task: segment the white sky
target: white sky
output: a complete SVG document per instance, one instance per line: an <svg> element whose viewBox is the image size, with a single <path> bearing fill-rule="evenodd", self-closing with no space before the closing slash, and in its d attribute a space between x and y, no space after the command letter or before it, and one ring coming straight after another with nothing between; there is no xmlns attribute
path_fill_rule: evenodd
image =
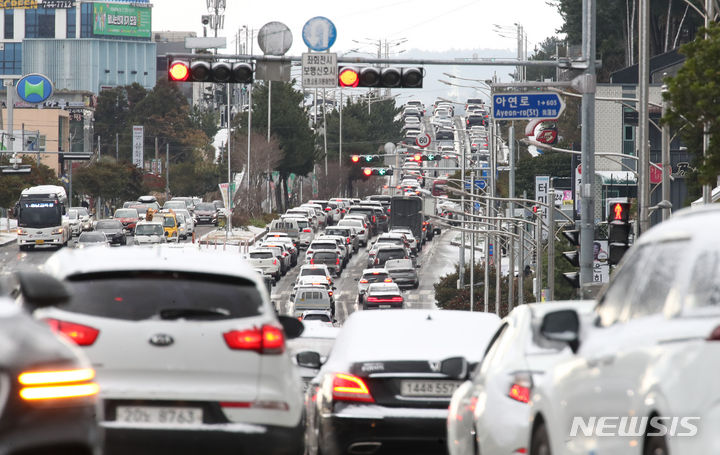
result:
<svg viewBox="0 0 720 455"><path fill-rule="evenodd" d="M368 39L409 40L395 49L434 51L444 51L454 49L516 49L515 39L501 37L495 31L494 24L507 27L506 35L515 37L514 22L523 25L528 36L528 49L530 53L535 45L554 33L561 25L561 19L555 8L540 0L369 0L362 1L316 0L272 0L261 2L246 0L226 0L225 27L218 36L228 36L228 44L234 54L235 32L244 25L257 30L269 21L285 22L293 34L293 46L288 54L298 55L306 49L301 36L302 25L313 16L325 16L334 22L338 32L337 41L331 50L337 52L358 48L367 52L377 52L377 46L356 44L352 40L364 41ZM153 31L195 31L202 37L201 15L207 14L206 0L153 0ZM260 53L255 40L255 52Z"/></svg>

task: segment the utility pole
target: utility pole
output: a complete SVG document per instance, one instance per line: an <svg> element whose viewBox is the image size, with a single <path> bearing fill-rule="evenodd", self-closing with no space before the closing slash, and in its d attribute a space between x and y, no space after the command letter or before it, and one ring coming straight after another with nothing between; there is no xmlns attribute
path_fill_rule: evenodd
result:
<svg viewBox="0 0 720 455"><path fill-rule="evenodd" d="M508 133L509 149L509 189L508 193L510 198L509 205L509 218L514 218L514 204L512 200L515 196L515 137L514 120L510 124ZM512 309L514 300L515 272L515 253L514 249L515 243L513 236L509 237L509 244L510 248L508 249L509 257L508 303L508 313ZM516 233L514 224L511 232ZM524 247L521 243L520 248Z"/></svg>
<svg viewBox="0 0 720 455"><path fill-rule="evenodd" d="M554 244L555 236L554 229L555 225L554 221L555 201L555 196L552 176L550 179L550 184L548 190L548 201L550 205L549 212L548 241L548 276L547 278L549 293L546 297L548 301L554 301L555 273L555 242Z"/></svg>
<svg viewBox="0 0 720 455"><path fill-rule="evenodd" d="M638 97L639 101L638 111L639 125L639 158L637 171L639 187L638 195L639 221L636 225L636 235L640 235L649 229L649 207L650 203L649 172L649 86L650 46L649 41L650 19L650 0L639 0L639 19L638 23L639 43L638 87L639 91Z"/></svg>
<svg viewBox="0 0 720 455"><path fill-rule="evenodd" d="M705 10L704 25L706 30L715 19L714 4L714 0L705 0ZM710 140L710 122L704 122L703 141L703 159L707 159ZM703 204L711 204L711 194L712 190L710 184L703 184ZM708 39L707 33L704 39Z"/></svg>
<svg viewBox="0 0 720 455"><path fill-rule="evenodd" d="M166 172L166 200L168 200L170 196L170 175L169 168L170 170L169 161L169 143L167 143L166 146L166 164L165 168Z"/></svg>
<svg viewBox="0 0 720 455"><path fill-rule="evenodd" d="M666 201L670 201L670 183L669 178L671 166L670 159L670 127L668 123L663 123L662 128L662 181L661 186L662 196L662 200ZM664 118L669 109L670 102L663 96L662 107L662 115ZM669 218L671 209L669 208L662 208L662 220L664 221ZM667 85L663 84L661 90L663 95L668 91Z"/></svg>
<svg viewBox="0 0 720 455"><path fill-rule="evenodd" d="M465 208L465 198L464 191L461 195L461 209L463 213L462 216L461 245L459 251L459 289L464 290L465 250L465 215L464 216ZM461 185L464 190L466 175L466 154L469 149L469 140L466 133L464 131L458 130L458 137L463 133L463 143L461 143L462 154L461 157ZM456 129L462 125L458 118L456 119Z"/></svg>
<svg viewBox="0 0 720 455"><path fill-rule="evenodd" d="M247 88L248 90L248 113L247 136L247 165L246 165L248 180L247 179L248 198L249 202L251 197L250 192L250 173L251 151L251 142L252 120L252 84L248 84Z"/></svg>
<svg viewBox="0 0 720 455"><path fill-rule="evenodd" d="M323 87L323 102L322 106L323 120L323 131L324 153L324 159L325 177L328 173L328 161L327 138L327 133L326 110L326 105L327 107L326 98L326 93Z"/></svg>
<svg viewBox="0 0 720 455"><path fill-rule="evenodd" d="M582 95L582 107L581 118L582 126L581 139L582 147L581 162L583 177L580 194L581 206L580 239L580 284L592 283L594 224L594 188L595 166L594 154L595 142L595 115L596 71L595 63L596 49L596 0L583 0L583 34L582 39L583 59L586 66L580 81L580 91Z"/></svg>
<svg viewBox="0 0 720 455"><path fill-rule="evenodd" d="M542 302L542 285L543 281L542 264L542 238L543 224L541 210L538 210L536 217L536 289L535 287L536 295L536 302Z"/></svg>
<svg viewBox="0 0 720 455"><path fill-rule="evenodd" d="M232 149L231 144L231 138L232 134L231 125L231 100L232 84L226 84L226 93L227 97L226 101L227 105L227 117L226 115L228 133L227 140L227 160L228 182L228 193L229 215L227 221L227 229L229 233L232 229L232 221L234 189L234 183L232 179L231 166L231 153Z"/></svg>
<svg viewBox="0 0 720 455"><path fill-rule="evenodd" d="M116 162L119 162L119 135L120 134L116 133ZM156 155L156 160L157 158L157 153Z"/></svg>

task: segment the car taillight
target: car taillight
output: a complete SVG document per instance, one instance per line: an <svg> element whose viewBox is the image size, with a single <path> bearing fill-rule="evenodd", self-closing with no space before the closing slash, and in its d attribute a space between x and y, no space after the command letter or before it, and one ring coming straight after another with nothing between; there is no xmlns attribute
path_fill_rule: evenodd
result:
<svg viewBox="0 0 720 455"><path fill-rule="evenodd" d="M348 236L346 239L346 243L349 244L350 244L351 240Z"/></svg>
<svg viewBox="0 0 720 455"><path fill-rule="evenodd" d="M273 259L273 265L277 265L277 259Z"/></svg>
<svg viewBox="0 0 720 455"><path fill-rule="evenodd" d="M314 262L314 258L310 260L310 264L312 265L316 264Z"/></svg>
<svg viewBox="0 0 720 455"><path fill-rule="evenodd" d="M388 300L388 301L393 302L402 302L403 300L404 299L400 296L396 296L398 297L393 297L389 299Z"/></svg>
<svg viewBox="0 0 720 455"><path fill-rule="evenodd" d="M387 283L392 283L392 279L391 278L387 278L383 281Z"/></svg>
<svg viewBox="0 0 720 455"><path fill-rule="evenodd" d="M334 401L348 401L372 403L374 400L367 386L362 378L352 375L340 373L336 373L333 378L333 382L332 397Z"/></svg>
<svg viewBox="0 0 720 455"><path fill-rule="evenodd" d="M369 282L367 279L361 279L360 278L359 283L365 284Z"/></svg>
<svg viewBox="0 0 720 455"><path fill-rule="evenodd" d="M54 332L62 334L68 337L79 346L90 346L95 342L99 334L99 330L93 328L88 326L60 320L49 318L44 320Z"/></svg>
<svg viewBox="0 0 720 455"><path fill-rule="evenodd" d="M720 341L720 325L713 330L707 339L707 341Z"/></svg>
<svg viewBox="0 0 720 455"><path fill-rule="evenodd" d="M525 403L529 402L532 383L530 376L526 374L516 374L514 378L508 394L509 397L517 401Z"/></svg>
<svg viewBox="0 0 720 455"><path fill-rule="evenodd" d="M338 258L340 257L336 258L336 265L339 265L340 263L340 259Z"/></svg>
<svg viewBox="0 0 720 455"><path fill-rule="evenodd" d="M333 296L333 292L332 291L328 291L328 294L331 298Z"/></svg>
<svg viewBox="0 0 720 455"><path fill-rule="evenodd" d="M307 228L303 229L303 232L306 233L311 233L312 231L311 229Z"/></svg>
<svg viewBox="0 0 720 455"><path fill-rule="evenodd" d="M325 211L328 212L332 210L328 207L329 208L325 208Z"/></svg>
<svg viewBox="0 0 720 455"><path fill-rule="evenodd" d="M265 325L260 328L255 328L241 331L237 330L228 331L223 334L226 343L230 349L237 350L248 350L257 352L261 354L279 354L284 352L285 344L285 340L283 330L277 327L269 325Z"/></svg>
<svg viewBox="0 0 720 455"><path fill-rule="evenodd" d="M18 381L23 387L18 394L25 401L45 402L55 399L63 401L57 403L68 403L63 400L71 399L93 397L99 393L99 385L91 381L95 378L95 371L91 368L85 368L61 371L33 371L21 373L18 377Z"/></svg>
<svg viewBox="0 0 720 455"><path fill-rule="evenodd" d="M377 264L375 265L379 264L379 258L377 258L374 260L374 264Z"/></svg>

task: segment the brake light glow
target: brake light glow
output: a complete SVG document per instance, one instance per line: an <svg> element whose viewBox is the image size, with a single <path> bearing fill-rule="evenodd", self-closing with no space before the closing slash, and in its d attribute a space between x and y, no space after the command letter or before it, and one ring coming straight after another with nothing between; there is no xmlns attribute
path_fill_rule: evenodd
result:
<svg viewBox="0 0 720 455"><path fill-rule="evenodd" d="M82 369L59 371L25 372L19 375L18 379L21 385L35 385L55 383L70 383L88 381L92 380L95 376L95 372L91 367Z"/></svg>
<svg viewBox="0 0 720 455"><path fill-rule="evenodd" d="M346 243L349 244L350 244L351 240L348 236L346 239Z"/></svg>
<svg viewBox="0 0 720 455"><path fill-rule="evenodd" d="M326 207L325 210L327 212L331 211L332 210L328 207Z"/></svg>
<svg viewBox="0 0 720 455"><path fill-rule="evenodd" d="M366 384L363 379L353 375L338 373L333 376L333 388L332 397L334 401L344 401L365 402L372 403L374 400Z"/></svg>
<svg viewBox="0 0 720 455"><path fill-rule="evenodd" d="M53 332L67 336L79 346L90 346L95 342L99 334L99 330L93 328L88 326L49 318L44 320L50 327Z"/></svg>
<svg viewBox="0 0 720 455"><path fill-rule="evenodd" d="M310 233L313 231L309 228L306 228L302 230L304 231L302 232L306 233Z"/></svg>
<svg viewBox="0 0 720 455"><path fill-rule="evenodd" d="M400 296L395 296L393 297L388 298L378 297L368 297L367 301L369 302L382 303L399 303L403 302L403 298Z"/></svg>
<svg viewBox="0 0 720 455"><path fill-rule="evenodd" d="M310 261L310 264L312 265L316 264L314 263L314 259L313 257Z"/></svg>
<svg viewBox="0 0 720 455"><path fill-rule="evenodd" d="M21 385L30 387L24 387L20 390L19 394L22 399L28 401L37 401L44 400L89 397L96 395L99 391L99 387L96 383L90 382L95 376L95 371L91 368L84 368L71 370L57 371L23 372L18 376L18 380Z"/></svg>
<svg viewBox="0 0 720 455"><path fill-rule="evenodd" d="M339 265L340 263L340 259L338 258L340 257L336 258L336 265Z"/></svg>
<svg viewBox="0 0 720 455"><path fill-rule="evenodd" d="M255 328L241 331L237 330L228 331L223 334L226 343L230 349L237 350L248 350L257 352L261 354L279 354L284 352L285 344L284 332L280 328L270 325L265 325L260 328Z"/></svg>
<svg viewBox="0 0 720 455"><path fill-rule="evenodd" d="M508 396L513 399L524 403L528 403L530 395L530 388L516 383L511 386Z"/></svg>
<svg viewBox="0 0 720 455"><path fill-rule="evenodd" d="M392 283L392 279L388 277L389 278L385 278L384 282L388 283Z"/></svg>
<svg viewBox="0 0 720 455"><path fill-rule="evenodd" d="M366 284L369 282L367 279L361 279L360 278L359 283Z"/></svg>
<svg viewBox="0 0 720 455"><path fill-rule="evenodd" d="M277 265L277 259L273 259L273 265Z"/></svg>

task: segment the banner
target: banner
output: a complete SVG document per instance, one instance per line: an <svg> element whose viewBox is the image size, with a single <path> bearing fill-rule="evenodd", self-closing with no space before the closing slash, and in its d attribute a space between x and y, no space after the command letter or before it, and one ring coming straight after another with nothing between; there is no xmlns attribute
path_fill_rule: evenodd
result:
<svg viewBox="0 0 720 455"><path fill-rule="evenodd" d="M146 38L151 38L151 8L140 8L130 5L106 3L93 3L93 35L118 36L124 36Z"/></svg>
<svg viewBox="0 0 720 455"><path fill-rule="evenodd" d="M133 159L132 161L134 165L140 168L143 168L144 152L143 148L144 142L144 126L133 126L133 143L132 141L133 146L132 151L133 155Z"/></svg>

